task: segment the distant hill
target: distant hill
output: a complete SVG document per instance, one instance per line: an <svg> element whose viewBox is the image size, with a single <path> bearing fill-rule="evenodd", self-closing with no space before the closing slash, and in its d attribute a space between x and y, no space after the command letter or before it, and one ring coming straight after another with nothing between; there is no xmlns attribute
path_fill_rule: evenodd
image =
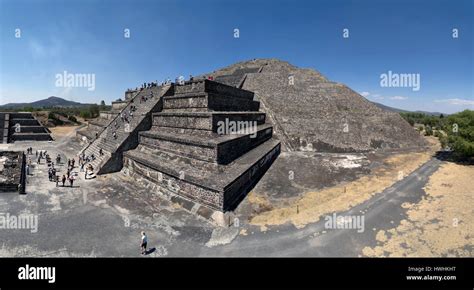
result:
<svg viewBox="0 0 474 290"><path fill-rule="evenodd" d="M421 113L432 116L438 116L442 114L446 116L447 114L439 112L431 112L416 110L418 111L412 111L404 110L388 106L375 102L372 101L373 104L382 109L387 110L392 112L403 113L413 112L416 113Z"/></svg>
<svg viewBox="0 0 474 290"><path fill-rule="evenodd" d="M49 98L29 103L9 103L4 105L0 105L0 109L14 109L26 107L39 108L63 107L80 107L89 106L93 104L86 104L72 101L66 100L62 98L51 96Z"/></svg>

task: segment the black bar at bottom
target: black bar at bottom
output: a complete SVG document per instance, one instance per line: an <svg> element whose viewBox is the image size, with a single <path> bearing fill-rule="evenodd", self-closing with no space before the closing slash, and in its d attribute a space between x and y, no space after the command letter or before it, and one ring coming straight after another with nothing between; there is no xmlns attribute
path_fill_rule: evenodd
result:
<svg viewBox="0 0 474 290"><path fill-rule="evenodd" d="M173 288L180 287L195 288L199 287L212 288L241 287L274 288L314 288L318 287L379 288L395 287L414 288L460 288L473 289L473 258L300 258L152 258L0 258L0 289L19 288L55 288L74 287L125 288L162 287ZM54 283L49 283L51 276L46 274L48 269L42 267L54 267ZM43 275L44 280L32 280L33 274L38 278Z"/></svg>

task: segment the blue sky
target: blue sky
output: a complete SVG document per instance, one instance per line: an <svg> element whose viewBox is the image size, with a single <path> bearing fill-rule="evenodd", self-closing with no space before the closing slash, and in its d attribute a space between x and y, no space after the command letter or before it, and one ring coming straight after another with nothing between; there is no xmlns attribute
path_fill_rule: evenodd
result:
<svg viewBox="0 0 474 290"><path fill-rule="evenodd" d="M256 58L280 58L297 66L316 69L333 81L342 82L371 100L403 109L437 111L450 113L469 108L474 110L473 59L473 0L395 1L357 0L314 1L268 0L215 1L211 0L190 1L34 0L0 0L0 104L12 102L29 102L54 95L76 101L87 102L112 101L122 97L125 89L138 86L142 82L209 72L236 62ZM414 92L412 88L380 87L380 75L389 71L396 73L414 73L420 75L420 90ZM87 73L95 75L95 89L57 87L55 75L65 71L72 73ZM452 38L452 28L458 28L458 38ZM349 29L349 38L343 38L343 28ZM123 37L125 28L130 29L130 38ZM239 28L240 38L234 38L234 28ZM21 38L15 37L16 29L21 29Z"/></svg>

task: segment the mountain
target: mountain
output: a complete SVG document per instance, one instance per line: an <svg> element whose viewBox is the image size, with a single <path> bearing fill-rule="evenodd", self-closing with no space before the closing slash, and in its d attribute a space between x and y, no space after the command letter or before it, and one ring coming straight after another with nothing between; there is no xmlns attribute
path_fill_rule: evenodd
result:
<svg viewBox="0 0 474 290"><path fill-rule="evenodd" d="M400 109L384 105L383 104L371 101L373 104L382 109L393 112L400 113L406 113L411 111L409 111Z"/></svg>
<svg viewBox="0 0 474 290"><path fill-rule="evenodd" d="M447 114L439 112L431 112L416 110L418 111L410 111L396 108L388 106L375 102L371 102L380 108L393 112L402 113L410 113L408 112L415 113L422 113L431 116L439 116L442 114L445 116L449 114Z"/></svg>
<svg viewBox="0 0 474 290"><path fill-rule="evenodd" d="M77 102L66 100L62 98L51 96L49 98L29 103L10 103L3 105L0 106L0 109L13 109L27 107L39 108L62 107L82 107L92 105L90 104L85 104Z"/></svg>
<svg viewBox="0 0 474 290"><path fill-rule="evenodd" d="M426 142L398 113L379 107L345 85L330 80L316 70L296 67L287 62L276 59L256 59L238 63L205 75L225 84L236 86L254 92L256 97L261 103L261 110L267 113L268 120L273 124L275 133L282 142L282 149L286 151L359 152L378 149L415 148L426 146Z"/></svg>

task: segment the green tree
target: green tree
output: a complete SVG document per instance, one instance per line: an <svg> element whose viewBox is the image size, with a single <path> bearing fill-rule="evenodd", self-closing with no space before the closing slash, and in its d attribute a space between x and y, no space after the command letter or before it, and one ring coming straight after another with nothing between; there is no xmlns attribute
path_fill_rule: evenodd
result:
<svg viewBox="0 0 474 290"><path fill-rule="evenodd" d="M442 141L447 146L454 150L459 157L466 158L474 157L474 111L470 110L465 110L459 113L450 115L443 119L447 120L444 124L443 130L447 133L447 138Z"/></svg>
<svg viewBox="0 0 474 290"><path fill-rule="evenodd" d="M425 136L431 136L433 135L433 131L431 127L432 126L426 125L425 128Z"/></svg>

